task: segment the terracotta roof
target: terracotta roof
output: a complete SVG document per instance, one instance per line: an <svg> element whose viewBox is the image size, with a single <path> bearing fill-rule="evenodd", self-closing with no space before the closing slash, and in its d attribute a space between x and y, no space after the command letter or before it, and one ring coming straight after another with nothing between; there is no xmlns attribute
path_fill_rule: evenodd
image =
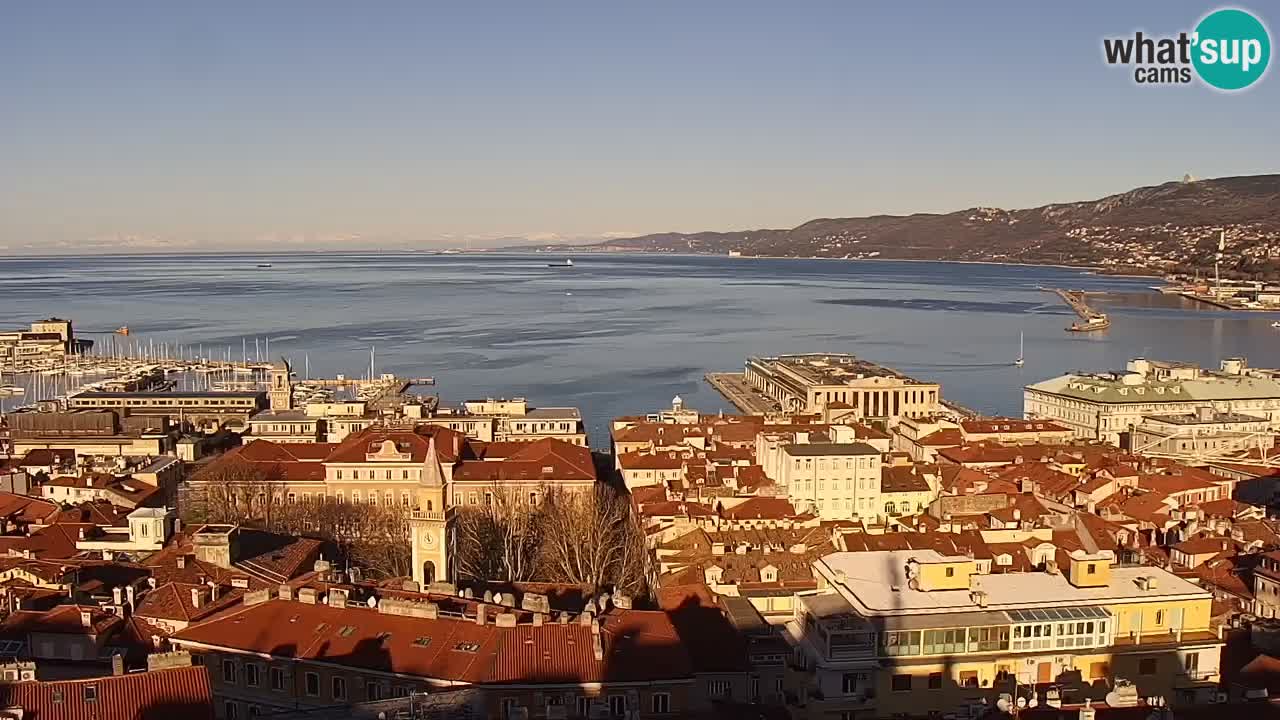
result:
<svg viewBox="0 0 1280 720"><path fill-rule="evenodd" d="M391 441L398 450L410 456L406 462L421 463L425 462L430 441L434 437L436 452L441 463L454 463L471 453L464 434L441 426L429 425L419 425L411 430L371 427L351 435L336 447L325 459L325 463L367 463L369 453L377 453L385 442Z"/></svg>
<svg viewBox="0 0 1280 720"><path fill-rule="evenodd" d="M72 449L39 448L30 450L25 454L19 464L20 467L48 467L60 465L74 466L76 461L76 452Z"/></svg>
<svg viewBox="0 0 1280 720"><path fill-rule="evenodd" d="M0 492L0 517L10 518L18 522L29 523L42 523L57 511L58 505L49 501L29 496L6 492Z"/></svg>
<svg viewBox="0 0 1280 720"><path fill-rule="evenodd" d="M453 477L454 482L469 481L510 481L533 480L595 482L597 477L590 449L553 438L545 438L533 442L521 443L523 447L503 460L465 460L454 470Z"/></svg>
<svg viewBox="0 0 1280 720"><path fill-rule="evenodd" d="M898 492L922 492L929 491L930 487L927 481L920 473L920 467L915 465L903 465L901 466L883 466L881 477L881 492L891 493Z"/></svg>
<svg viewBox="0 0 1280 720"><path fill-rule="evenodd" d="M1230 538L1206 536L1200 536L1179 542L1170 549L1189 555L1196 555L1215 554L1225 551L1235 549L1236 543Z"/></svg>
<svg viewBox="0 0 1280 720"><path fill-rule="evenodd" d="M617 459L620 467L625 470L677 470L683 468L685 459L681 453L676 451L663 451L655 452L637 451L619 454Z"/></svg>
<svg viewBox="0 0 1280 720"><path fill-rule="evenodd" d="M1139 476L1138 487L1148 490L1152 490L1167 493L1190 492L1201 490L1210 490L1218 488L1218 484L1214 482L1182 475L1144 474Z"/></svg>
<svg viewBox="0 0 1280 720"><path fill-rule="evenodd" d="M99 530L96 525L91 523L61 523L40 528L26 537L0 537L0 549L19 554L29 553L32 558L53 559L71 558L80 553L76 546L82 528L89 537Z"/></svg>
<svg viewBox="0 0 1280 720"><path fill-rule="evenodd" d="M238 603L245 591L239 588L218 587L219 597L214 601L210 594L211 588L207 585L179 583L168 583L147 591L142 597L134 614L138 617L165 620L192 622L226 609ZM199 608L192 601L193 589L203 594Z"/></svg>
<svg viewBox="0 0 1280 720"><path fill-rule="evenodd" d="M954 447L960 445L965 441L960 431L955 428L944 428L933 432L919 439L918 442L920 445L933 447Z"/></svg>
<svg viewBox="0 0 1280 720"><path fill-rule="evenodd" d="M795 517L798 512L787 498L755 497L722 510L721 516L727 519L737 520L758 519L781 519Z"/></svg>
<svg viewBox="0 0 1280 720"><path fill-rule="evenodd" d="M0 687L0 707L21 707L25 717L34 720L170 720L177 717L186 720L214 720L214 711L208 671L203 667L194 666L80 680L25 682L13 683Z"/></svg>
<svg viewBox="0 0 1280 720"><path fill-rule="evenodd" d="M747 642L727 618L714 593L704 584L663 587L658 594L659 607L669 616L685 648L689 651L695 672L745 672L750 670L747 654Z"/></svg>
<svg viewBox="0 0 1280 720"><path fill-rule="evenodd" d="M478 626L474 620L443 617L434 620L386 614L367 608L337 608L276 599L239 609L175 633L172 640L296 658L339 663L350 667L469 683L569 683L643 681L686 678L691 675L691 664L667 615L658 611L611 610L604 615L600 625L604 660L594 658L592 629L577 622L562 624L551 620L538 627L525 622L513 628L497 627L492 621Z"/></svg>
<svg viewBox="0 0 1280 720"><path fill-rule="evenodd" d="M0 625L0 636L10 637L23 636L33 632L56 634L85 635L90 634L103 635L119 629L123 621L121 617L104 611L101 607L84 605L61 605L47 611L16 611L7 617ZM81 611L89 612L90 625L83 624Z"/></svg>

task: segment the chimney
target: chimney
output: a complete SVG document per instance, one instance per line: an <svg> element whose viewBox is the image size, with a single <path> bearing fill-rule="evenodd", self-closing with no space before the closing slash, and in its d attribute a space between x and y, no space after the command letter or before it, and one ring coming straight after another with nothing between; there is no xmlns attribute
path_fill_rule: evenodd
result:
<svg viewBox="0 0 1280 720"><path fill-rule="evenodd" d="M482 603L477 605L476 616L476 625L484 625L486 621L486 605Z"/></svg>
<svg viewBox="0 0 1280 720"><path fill-rule="evenodd" d="M84 609L79 610L81 626L87 628L92 627L92 610Z"/></svg>
<svg viewBox="0 0 1280 720"><path fill-rule="evenodd" d="M288 601L293 599L292 591L292 587L287 584L280 584L278 587L278 597L279 599Z"/></svg>
<svg viewBox="0 0 1280 720"><path fill-rule="evenodd" d="M219 587L212 579L209 583L210 593L210 602L213 602L217 600L219 595Z"/></svg>
<svg viewBox="0 0 1280 720"><path fill-rule="evenodd" d="M82 541L86 539L86 529L82 526L78 531L78 539Z"/></svg>
<svg viewBox="0 0 1280 720"><path fill-rule="evenodd" d="M112 594L113 604L117 606L123 604L123 588L118 586L112 588Z"/></svg>
<svg viewBox="0 0 1280 720"><path fill-rule="evenodd" d="M128 604L131 606L135 605L136 589L132 584L125 587L125 591Z"/></svg>
<svg viewBox="0 0 1280 720"><path fill-rule="evenodd" d="M119 653L113 654L111 659L112 671L113 676L122 676L125 674L124 659L123 655Z"/></svg>
<svg viewBox="0 0 1280 720"><path fill-rule="evenodd" d="M186 558L185 554L181 554L176 559L178 569L182 569L186 567Z"/></svg>
<svg viewBox="0 0 1280 720"><path fill-rule="evenodd" d="M202 587L191 588L191 603L193 607L197 608L201 607L203 591Z"/></svg>

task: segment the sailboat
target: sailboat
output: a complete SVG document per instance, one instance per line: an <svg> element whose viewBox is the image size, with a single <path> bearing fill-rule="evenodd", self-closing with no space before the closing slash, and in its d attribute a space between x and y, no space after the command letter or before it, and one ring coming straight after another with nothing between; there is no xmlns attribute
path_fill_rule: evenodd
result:
<svg viewBox="0 0 1280 720"><path fill-rule="evenodd" d="M1014 362L1014 366L1021 367L1024 365L1024 333L1020 332L1019 352L1018 356Z"/></svg>

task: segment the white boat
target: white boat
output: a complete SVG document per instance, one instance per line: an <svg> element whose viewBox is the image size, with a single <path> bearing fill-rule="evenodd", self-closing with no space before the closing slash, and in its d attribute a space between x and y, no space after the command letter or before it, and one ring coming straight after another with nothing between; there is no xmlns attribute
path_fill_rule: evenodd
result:
<svg viewBox="0 0 1280 720"><path fill-rule="evenodd" d="M1280 321L1274 321L1271 323L1271 327L1280 329Z"/></svg>
<svg viewBox="0 0 1280 720"><path fill-rule="evenodd" d="M1014 362L1014 366L1021 367L1024 365L1024 334L1020 332L1020 337L1019 352L1018 356Z"/></svg>
<svg viewBox="0 0 1280 720"><path fill-rule="evenodd" d="M0 394L7 395L21 395L25 394L25 388L17 385L2 385L0 388Z"/></svg>
<svg viewBox="0 0 1280 720"><path fill-rule="evenodd" d="M572 268L574 265L572 259L567 259L562 263L548 263L546 267L559 268Z"/></svg>

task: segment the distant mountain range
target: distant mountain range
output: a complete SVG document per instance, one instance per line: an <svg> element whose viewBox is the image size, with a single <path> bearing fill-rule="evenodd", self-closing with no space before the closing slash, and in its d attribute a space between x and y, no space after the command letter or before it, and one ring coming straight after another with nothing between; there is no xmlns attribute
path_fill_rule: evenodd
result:
<svg viewBox="0 0 1280 720"><path fill-rule="evenodd" d="M738 253L747 256L953 260L1097 266L1115 272L1179 273L1212 268L1220 230L1227 232L1223 269L1233 275L1280 275L1280 174L1169 182L1085 202L1061 203L1020 210L977 207L944 214L817 219L790 229L768 229L734 232L660 233L583 245L546 246L547 250L608 251L722 254Z"/></svg>

